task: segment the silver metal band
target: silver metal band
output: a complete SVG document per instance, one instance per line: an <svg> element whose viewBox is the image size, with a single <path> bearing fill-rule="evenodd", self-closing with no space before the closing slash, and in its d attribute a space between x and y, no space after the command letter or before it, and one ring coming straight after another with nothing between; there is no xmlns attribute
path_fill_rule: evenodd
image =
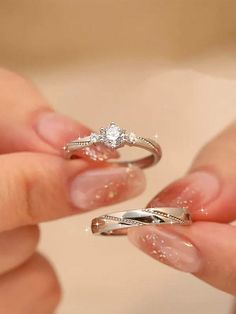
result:
<svg viewBox="0 0 236 314"><path fill-rule="evenodd" d="M125 130L118 127L115 123L111 123L107 128L100 128L100 134L93 133L89 136L83 138L79 138L68 143L64 147L64 155L67 159L71 158L76 155L79 151L98 144L102 144L110 149L114 150L122 147L126 145L141 148L146 150L152 154L136 160L116 162L124 166L131 165L137 166L141 168L146 168L155 165L161 158L162 153L160 147L154 140L138 136L133 133L129 133Z"/></svg>
<svg viewBox="0 0 236 314"><path fill-rule="evenodd" d="M107 215L103 215L92 220L91 229L94 234L107 235L122 235L127 233L127 229L138 226L151 225L174 224L187 225L191 224L192 220L190 215L185 208L176 208L162 207L153 208L139 209L118 212Z"/></svg>

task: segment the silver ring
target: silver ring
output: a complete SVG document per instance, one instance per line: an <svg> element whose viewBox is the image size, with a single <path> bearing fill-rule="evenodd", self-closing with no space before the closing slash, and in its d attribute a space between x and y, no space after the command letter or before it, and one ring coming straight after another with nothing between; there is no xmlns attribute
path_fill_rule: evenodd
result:
<svg viewBox="0 0 236 314"><path fill-rule="evenodd" d="M132 132L128 132L120 127L112 121L108 127L100 129L100 133L93 133L89 136L73 140L65 145L63 148L65 158L69 159L76 155L79 151L95 145L102 144L113 151L126 145L130 146L137 147L144 149L150 152L152 154L143 158L131 161L122 161L118 163L124 165L122 166L133 165L137 166L140 168L146 168L154 165L160 160L162 155L160 146L153 140L139 136L138 136Z"/></svg>
<svg viewBox="0 0 236 314"><path fill-rule="evenodd" d="M129 228L147 225L178 224L183 225L190 225L192 222L191 217L186 208L157 207L157 208L138 209L126 211L117 212L107 215L103 215L92 220L91 229L93 234L108 235L121 235L126 234L128 228Z"/></svg>

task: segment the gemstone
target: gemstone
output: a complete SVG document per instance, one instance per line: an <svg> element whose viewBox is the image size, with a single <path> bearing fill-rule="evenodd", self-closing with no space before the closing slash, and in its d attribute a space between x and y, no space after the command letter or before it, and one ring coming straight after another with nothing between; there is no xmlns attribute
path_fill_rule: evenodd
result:
<svg viewBox="0 0 236 314"><path fill-rule="evenodd" d="M137 138L136 134L132 132L128 135L128 139L130 143L134 144L136 142Z"/></svg>
<svg viewBox="0 0 236 314"><path fill-rule="evenodd" d="M90 141L93 143L94 143L98 142L99 138L99 136L95 133L91 133L90 137Z"/></svg>
<svg viewBox="0 0 236 314"><path fill-rule="evenodd" d="M121 131L119 127L115 124L111 124L106 130L106 138L111 141L115 141L120 137L121 133Z"/></svg>
<svg viewBox="0 0 236 314"><path fill-rule="evenodd" d="M106 128L105 128L103 132L100 133L102 134L104 143L109 147L113 148L113 149L118 147L125 143L124 138L125 131L113 122Z"/></svg>

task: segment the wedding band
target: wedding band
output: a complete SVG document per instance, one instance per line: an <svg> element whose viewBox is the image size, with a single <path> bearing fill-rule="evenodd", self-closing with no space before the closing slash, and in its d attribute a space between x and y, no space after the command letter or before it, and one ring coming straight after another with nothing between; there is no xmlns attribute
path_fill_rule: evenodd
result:
<svg viewBox="0 0 236 314"><path fill-rule="evenodd" d="M191 217L186 208L157 207L158 208L134 209L136 210L122 211L118 212L107 215L103 215L99 217L92 220L91 229L93 234L108 235L121 235L126 234L128 228L147 225L158 225L169 224L190 225L192 221Z"/></svg>
<svg viewBox="0 0 236 314"><path fill-rule="evenodd" d="M76 155L77 151L83 150L94 145L101 144L105 145L108 149L115 150L126 145L141 148L146 150L150 152L151 154L147 156L140 159L129 161L121 161L118 163L124 165L122 166L133 165L137 166L140 168L146 168L155 165L161 158L161 149L159 145L155 141L151 139L138 136L132 132L128 132L120 127L112 121L108 127L100 129L100 133L91 133L91 135L86 137L75 139L68 143L63 147L64 153L65 158L69 159Z"/></svg>

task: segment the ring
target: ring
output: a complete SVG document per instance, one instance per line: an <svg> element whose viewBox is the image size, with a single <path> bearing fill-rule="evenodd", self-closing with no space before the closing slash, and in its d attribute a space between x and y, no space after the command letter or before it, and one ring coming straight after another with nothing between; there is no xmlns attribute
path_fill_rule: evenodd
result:
<svg viewBox="0 0 236 314"><path fill-rule="evenodd" d="M107 215L103 215L92 220L91 229L93 234L108 235L122 235L126 234L127 229L134 227L148 225L176 224L185 225L190 225L192 222L191 217L186 208L157 207L158 208L134 209L136 210L122 211L118 212Z"/></svg>
<svg viewBox="0 0 236 314"><path fill-rule="evenodd" d="M100 128L100 133L92 133L88 136L81 138L80 137L68 143L63 147L64 153L65 158L69 159L76 155L80 150L83 150L94 145L101 144L105 145L105 147L110 149L113 151L126 145L141 148L146 150L150 152L151 154L143 158L131 161L122 161L118 163L124 165L122 166L133 165L137 166L140 168L146 168L154 165L160 160L162 155L160 146L152 139L146 138L139 136L132 132L128 132L120 127L112 121L109 126L105 128Z"/></svg>

